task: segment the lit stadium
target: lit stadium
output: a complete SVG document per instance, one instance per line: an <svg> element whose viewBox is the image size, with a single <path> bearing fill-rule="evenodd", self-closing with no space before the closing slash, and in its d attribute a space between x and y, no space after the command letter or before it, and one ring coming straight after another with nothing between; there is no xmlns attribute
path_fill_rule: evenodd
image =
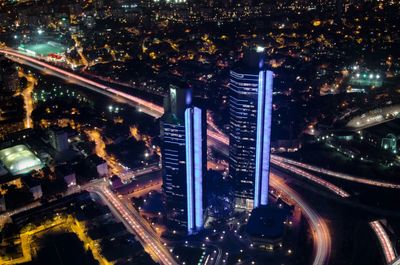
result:
<svg viewBox="0 0 400 265"><path fill-rule="evenodd" d="M43 56L47 56L51 54L62 54L65 52L66 48L61 44L56 42L51 41L39 43L31 44L22 44L17 48L29 54Z"/></svg>
<svg viewBox="0 0 400 265"><path fill-rule="evenodd" d="M39 158L38 158L24 145L19 145L1 150L0 151L0 159L1 163L5 166L12 175L18 175L27 173L33 170L42 169L43 165Z"/></svg>

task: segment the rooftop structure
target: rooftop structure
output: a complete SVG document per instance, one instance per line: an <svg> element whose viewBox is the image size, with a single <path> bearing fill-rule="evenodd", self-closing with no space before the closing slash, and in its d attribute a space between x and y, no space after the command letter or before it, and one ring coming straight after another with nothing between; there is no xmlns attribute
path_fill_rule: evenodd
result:
<svg viewBox="0 0 400 265"><path fill-rule="evenodd" d="M17 145L12 147L0 150L0 160L7 170L13 175L18 175L27 173L31 171L41 169L43 165L40 159L33 154L25 145Z"/></svg>
<svg viewBox="0 0 400 265"><path fill-rule="evenodd" d="M290 214L289 210L284 208L278 208L274 206L261 206L254 209L247 225L246 230L250 237L252 241L257 247L265 249L271 250L275 248L281 243L285 233L285 221L289 218Z"/></svg>

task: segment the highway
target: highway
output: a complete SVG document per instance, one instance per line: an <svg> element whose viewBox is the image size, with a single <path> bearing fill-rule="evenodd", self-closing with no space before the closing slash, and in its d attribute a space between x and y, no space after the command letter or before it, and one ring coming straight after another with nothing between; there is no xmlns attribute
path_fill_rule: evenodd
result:
<svg viewBox="0 0 400 265"><path fill-rule="evenodd" d="M307 179L311 181L328 189L332 192L341 197L344 198L350 197L350 194L345 191L339 187L327 181L309 173L296 167L295 166L286 164L278 160L274 160L274 158L271 158L271 162L273 161L274 164L279 166L280 167L298 175Z"/></svg>
<svg viewBox="0 0 400 265"><path fill-rule="evenodd" d="M10 49L0 49L0 53L4 54L9 58L19 63L28 65L37 69L56 76L69 82L73 82L91 90L113 98L118 101L122 101L139 108L143 112L156 118L161 117L164 111L162 107L155 104L133 96L89 79L67 71L26 55ZM271 162L288 170L306 178L320 185L322 185L341 197L345 198L349 196L345 191L330 183L306 172L298 167L344 179L365 184L398 189L398 185L394 184L374 181L355 177L319 168L294 161L282 161L282 158L272 155ZM277 181L272 178L271 185L276 188L285 192L289 196L293 198L307 216L315 232L315 242L316 254L313 264L326 264L330 253L330 241L329 230L318 215L296 194L286 185ZM228 137L212 126L207 130L207 134L210 140L216 144L228 145L229 141ZM376 230L377 225L372 226L377 235L383 249L387 249L386 241L383 234ZM213 124L211 119L207 119L208 123ZM124 217L128 218L128 214Z"/></svg>
<svg viewBox="0 0 400 265"><path fill-rule="evenodd" d="M378 221L374 221L369 223L369 224L377 236L381 246L385 259L387 264L391 264L396 258L396 254L394 248L390 239L383 227L381 223Z"/></svg>
<svg viewBox="0 0 400 265"><path fill-rule="evenodd" d="M152 103L116 90L94 81L56 67L32 57L25 55L13 50L7 49L0 49L0 53L6 54L8 58L22 64L26 64L39 70L46 71L46 73L54 75L69 82L73 82L94 91L116 99L123 99L135 106L139 106L146 113L156 118L161 117L164 111L163 108ZM331 247L331 241L328 227L322 218L319 217L299 196L283 182L279 181L276 175L271 181L271 185L284 193L295 201L306 215L314 232L315 257L312 265L322 265L326 264L329 258ZM153 238L146 234L142 223L131 216L124 205L107 189L96 190L98 193L103 195L120 213L125 221L131 226L133 231L137 232L145 244L150 246L159 259L169 264L175 264L166 255L158 243L158 238ZM229 144L229 140L227 136L213 130L207 129L207 135L212 141L220 143L225 146Z"/></svg>
<svg viewBox="0 0 400 265"><path fill-rule="evenodd" d="M392 183L386 182L367 179L359 177L352 176L347 174L337 172L314 166L286 158L275 155L271 155L271 159L275 164L278 162L289 164L308 170L319 173L349 181L374 186L386 188L396 189L400 189L400 185Z"/></svg>
<svg viewBox="0 0 400 265"><path fill-rule="evenodd" d="M17 51L10 49L0 49L0 53L6 55L9 59L17 62L22 64L26 64L37 69L56 76L70 82L72 81L77 84L85 87L91 90L114 98L117 100L122 100L128 103L132 103L142 111L152 116L156 117L160 117L163 113L163 108L157 105L147 101L131 95L127 93L122 92L100 83L78 75L52 65L30 56L28 56Z"/></svg>
<svg viewBox="0 0 400 265"><path fill-rule="evenodd" d="M118 101L122 101L139 108L139 110L156 118L161 117L164 111L162 107L155 104L114 89L110 87L54 66L29 56L22 54L17 51L9 49L0 49L0 53L4 54L10 59L22 64L25 64L63 79L69 82L73 82L91 90L113 98ZM306 215L314 231L315 257L313 265L326 264L330 254L330 237L328 228L324 222L295 192L282 182L276 176L271 178L271 185L277 189L282 191L294 200L301 208ZM369 180L331 171L294 161L282 161L282 158L272 155L271 163L283 167L318 184L326 187L333 192L341 197L347 198L350 195L336 186L301 169L299 167L316 172L355 182L382 187L399 189L399 185L390 183ZM159 256L160 260L164 260L165 264L175 264L167 256L157 243L159 239L152 239L147 235L143 233L143 227L139 226L139 223L132 218L118 199L113 196L111 192L107 190L103 190L105 197L121 212L124 219L131 225L133 230L139 232L146 244L153 248L155 253ZM386 260L395 260L395 255L391 243L381 225L373 222L370 225L377 235L385 255ZM207 135L212 142L224 145L229 145L229 138L211 126L207 131ZM361 122L354 121L355 124L347 124L359 128L370 124L389 117L382 116L379 112L374 118L365 121L363 116ZM397 109L392 115L397 116Z"/></svg>
<svg viewBox="0 0 400 265"><path fill-rule="evenodd" d="M400 265L400 258L399 256L396 260L391 263L391 265Z"/></svg>
<svg viewBox="0 0 400 265"><path fill-rule="evenodd" d="M369 111L361 115L354 117L348 122L346 126L350 129L355 130L360 130L374 126L391 120L399 117L400 109L400 104L395 104L397 105L392 105L379 108Z"/></svg>
<svg viewBox="0 0 400 265"><path fill-rule="evenodd" d="M277 190L283 193L290 198L299 206L301 210L305 215L308 220L313 232L315 254L314 257L313 265L323 264L327 264L330 255L331 247L331 238L330 233L328 227L326 223L296 192L283 182L281 178L271 173L270 176L270 185Z"/></svg>
<svg viewBox="0 0 400 265"><path fill-rule="evenodd" d="M54 66L34 58L9 49L1 49L0 52L8 56L7 57L20 63L25 64L61 78L69 82L73 82L96 92L109 96L117 100L123 100L128 103L139 108L142 111L156 118L162 116L164 111L162 107L155 104L114 89L102 84ZM326 264L330 251L330 238L328 229L321 219L306 203L285 184L272 180L270 184L280 190L284 191L298 203L314 228L315 234L315 239L316 255L313 264ZM320 185L323 185L336 194L342 197L348 197L349 194L332 184L298 168L293 166L294 165L313 171L356 182L383 187L398 188L396 184L373 181L366 179L358 178L304 164L299 164L295 161L282 161L282 158L273 155L271 161L275 164L306 178ZM213 127L210 127L214 130L207 129L207 135L212 141L220 143L224 145L229 145L229 138ZM382 234L377 234L383 247L385 250L385 246L381 242L387 242L382 238ZM115 203L112 197L106 197ZM129 218L127 214L124 218ZM159 252L160 256L163 253ZM286 165L291 164L292 166Z"/></svg>
<svg viewBox="0 0 400 265"><path fill-rule="evenodd" d="M126 204L121 201L117 196L117 195L110 191L109 188L104 185L94 185L85 189L89 191L98 194L120 220L136 235L138 239L142 244L146 251L150 253L155 260L161 264L168 265L176 265L178 264L173 257L170 252L161 242L158 237L155 233L149 226L147 222L142 220L142 218L134 209L128 208Z"/></svg>

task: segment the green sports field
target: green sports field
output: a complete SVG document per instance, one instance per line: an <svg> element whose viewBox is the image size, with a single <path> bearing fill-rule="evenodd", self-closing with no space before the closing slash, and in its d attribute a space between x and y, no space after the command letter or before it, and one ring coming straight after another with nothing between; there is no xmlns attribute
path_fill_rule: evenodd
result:
<svg viewBox="0 0 400 265"><path fill-rule="evenodd" d="M23 50L30 51L35 53L38 55L45 56L49 54L55 53L57 54L65 52L66 48L66 47L59 43L48 41L50 42L44 43L40 43L30 44L20 45L19 48Z"/></svg>

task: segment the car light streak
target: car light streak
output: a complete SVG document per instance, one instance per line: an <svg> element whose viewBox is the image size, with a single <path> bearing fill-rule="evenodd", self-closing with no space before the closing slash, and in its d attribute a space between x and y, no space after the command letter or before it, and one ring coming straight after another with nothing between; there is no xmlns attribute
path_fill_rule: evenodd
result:
<svg viewBox="0 0 400 265"><path fill-rule="evenodd" d="M377 236L381 246L382 246L383 253L385 257L387 264L389 264L395 260L396 256L394 248L387 234L382 225L379 221L374 221L369 223L371 227L374 231Z"/></svg>

